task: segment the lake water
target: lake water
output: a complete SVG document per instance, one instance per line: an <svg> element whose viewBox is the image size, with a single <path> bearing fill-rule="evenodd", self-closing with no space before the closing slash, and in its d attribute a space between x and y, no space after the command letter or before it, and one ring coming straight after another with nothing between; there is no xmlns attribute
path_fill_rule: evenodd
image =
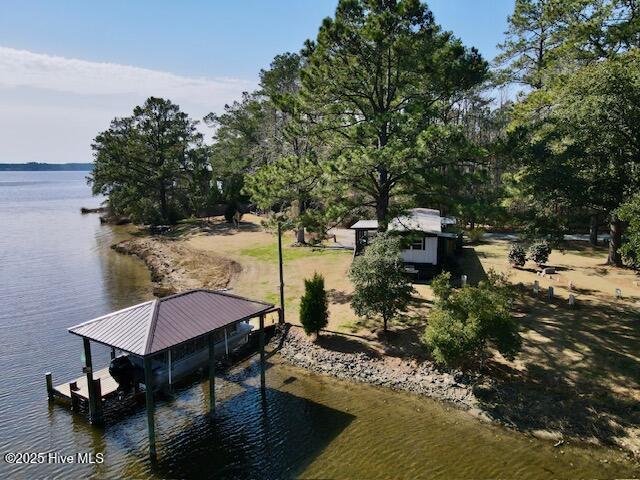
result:
<svg viewBox="0 0 640 480"><path fill-rule="evenodd" d="M127 236L126 228L101 226L97 215L80 215L80 206L98 206L99 200L91 197L82 172L0 172L0 418L0 452L57 452L64 455L86 452L103 452L105 463L90 465L9 465L0 458L0 478L80 477L105 478L359 478L523 478L638 477L640 470L616 451L565 445L555 449L552 444L482 423L446 405L415 396L323 377L274 361L268 370L266 396L259 394L256 363L250 361L228 372L218 384L218 407L215 422L207 417L208 387L206 381L189 386L160 401L156 412L158 464L149 462L145 410L139 409L123 420L100 429L92 427L60 405L50 405L46 399L44 372L52 371L55 384L81 376L81 340L67 333L66 327L151 297L151 286L146 268L134 258L120 255L108 249L112 243ZM96 347L96 367L107 366L108 353Z"/></svg>

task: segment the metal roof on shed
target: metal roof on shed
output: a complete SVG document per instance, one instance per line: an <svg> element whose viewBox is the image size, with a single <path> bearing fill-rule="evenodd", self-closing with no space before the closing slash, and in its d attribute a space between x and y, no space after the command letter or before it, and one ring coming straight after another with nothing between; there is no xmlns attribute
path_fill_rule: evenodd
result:
<svg viewBox="0 0 640 480"><path fill-rule="evenodd" d="M242 320L254 317L273 308L272 304L249 299L224 292L201 290L192 290L160 299L144 302L122 310L117 311L69 328L71 333L141 356L152 354Z"/></svg>
<svg viewBox="0 0 640 480"><path fill-rule="evenodd" d="M377 230L378 226L378 221L376 220L359 220L349 228L352 229L360 229L373 230Z"/></svg>

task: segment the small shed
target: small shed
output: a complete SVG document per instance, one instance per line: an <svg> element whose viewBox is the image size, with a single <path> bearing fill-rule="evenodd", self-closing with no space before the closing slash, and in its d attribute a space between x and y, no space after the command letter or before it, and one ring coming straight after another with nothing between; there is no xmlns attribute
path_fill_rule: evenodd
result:
<svg viewBox="0 0 640 480"><path fill-rule="evenodd" d="M439 270L445 260L455 254L459 249L461 242L461 238L459 234L442 231L443 225L451 224L452 219L441 216L438 210L423 208L410 209L406 214L394 218L389 222L387 232L397 232L402 235L411 236L412 241L406 248L401 251L401 255L408 270L418 274L419 278L426 278ZM378 220L359 220L349 228L355 231L355 239L354 256L361 253L378 232Z"/></svg>

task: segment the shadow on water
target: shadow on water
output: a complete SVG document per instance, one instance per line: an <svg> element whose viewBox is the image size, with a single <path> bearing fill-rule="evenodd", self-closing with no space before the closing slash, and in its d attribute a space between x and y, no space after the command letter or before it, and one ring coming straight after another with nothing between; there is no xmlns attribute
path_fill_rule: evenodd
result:
<svg viewBox="0 0 640 480"><path fill-rule="evenodd" d="M211 419L208 415L198 415L189 426L188 430L172 437L159 439L159 458L154 470L160 477L179 478L290 478L302 471L354 420L355 416L289 393L269 388L262 394L259 388L245 390L232 398L218 404L215 417Z"/></svg>

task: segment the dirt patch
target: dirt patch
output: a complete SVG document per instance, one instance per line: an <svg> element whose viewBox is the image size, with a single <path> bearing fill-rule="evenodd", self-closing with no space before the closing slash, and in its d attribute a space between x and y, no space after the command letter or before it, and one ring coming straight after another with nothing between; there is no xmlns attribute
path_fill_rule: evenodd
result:
<svg viewBox="0 0 640 480"><path fill-rule="evenodd" d="M198 251L192 249L180 242L174 240L158 238L136 238L117 243L111 247L118 252L134 255L142 259L151 272L151 278L155 285L154 294L158 296L163 296L185 290L197 288L218 289L227 287L233 277L239 274L241 270L240 265L232 260Z"/></svg>

